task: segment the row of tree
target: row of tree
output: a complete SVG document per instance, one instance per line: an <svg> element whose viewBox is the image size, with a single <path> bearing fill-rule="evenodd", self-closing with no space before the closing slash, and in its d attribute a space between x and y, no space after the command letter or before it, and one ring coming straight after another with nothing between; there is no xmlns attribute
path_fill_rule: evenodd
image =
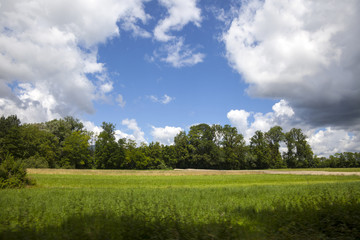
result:
<svg viewBox="0 0 360 240"><path fill-rule="evenodd" d="M315 157L301 129L292 128L289 132L284 133L281 127L275 126L266 132L256 131L248 146L242 134L238 133L236 128L229 125L224 126L201 124L192 126L188 133L182 131L174 139L174 144L170 146L165 146L158 143L143 144L137 145L135 141L124 139L115 140L115 124L103 122L102 127L103 131L97 136L87 131L79 120L72 117L67 117L43 123L29 124L22 124L16 115L0 118L0 163L10 155L28 167L73 168L120 169L151 169L184 168L231 169L301 168L316 167L360 167L360 153L341 153L325 158ZM281 145L286 151L280 151Z"/></svg>

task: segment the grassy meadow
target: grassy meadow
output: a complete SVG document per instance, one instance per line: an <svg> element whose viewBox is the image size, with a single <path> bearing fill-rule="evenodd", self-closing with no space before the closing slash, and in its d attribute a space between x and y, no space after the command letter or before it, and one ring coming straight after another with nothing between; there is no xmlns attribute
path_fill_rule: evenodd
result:
<svg viewBox="0 0 360 240"><path fill-rule="evenodd" d="M98 171L84 170L79 172L68 170L43 170L38 172L29 170L30 177L36 180L37 186L24 189L9 189L0 191L0 239L358 239L360 235L360 176L280 175L261 174L249 171L233 174L229 171L225 172L213 172L169 171Z"/></svg>

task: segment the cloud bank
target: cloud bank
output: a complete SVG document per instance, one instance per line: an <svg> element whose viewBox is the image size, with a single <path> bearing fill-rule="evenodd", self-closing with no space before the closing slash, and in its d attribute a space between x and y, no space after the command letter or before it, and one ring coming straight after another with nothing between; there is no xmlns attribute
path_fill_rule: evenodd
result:
<svg viewBox="0 0 360 240"><path fill-rule="evenodd" d="M304 134L308 137L307 140L312 148L314 153L319 156L328 156L340 152L360 152L360 147L359 143L360 139L360 133L357 131L349 132L339 128L329 127L322 130L302 122L294 111L285 100L280 100L279 102L273 105L271 112L265 113L260 113L248 112L244 109L238 110L231 110L227 113L227 117L232 125L236 127L240 133L244 135L245 139L249 145L250 139L258 129L259 130L266 133L272 126L282 126L284 133L292 129L290 128L299 128L303 130Z"/></svg>
<svg viewBox="0 0 360 240"><path fill-rule="evenodd" d="M24 122L34 122L45 121L67 115L75 115L79 113L94 113L93 101L102 98L112 90L112 81L106 78L106 68L97 59L97 44L104 43L110 38L118 36L120 32L117 23L123 28L141 36L147 35L146 31L136 26L139 21L145 23L149 17L144 11L143 0L128 1L124 0L89 1L82 0L72 1L21 0L17 1L2 1L0 11L0 114L16 114Z"/></svg>
<svg viewBox="0 0 360 240"><path fill-rule="evenodd" d="M158 142L165 145L173 145L174 143L174 137L183 130L182 128L178 127L165 126L164 128L158 127L154 127L153 125L151 134L153 137L154 142Z"/></svg>
<svg viewBox="0 0 360 240"><path fill-rule="evenodd" d="M226 56L232 67L242 75L244 80L249 84L248 93L253 96L280 99L286 99L293 108L302 121L315 127L329 126L347 129L350 125L352 129L360 130L360 60L360 46L358 42L360 35L360 29L357 24L360 20L360 2L355 0L341 1L328 1L324 0L314 1L280 1L274 0L258 1L257 0L245 2L238 11L236 17L232 20L229 28L224 33L222 38L226 48Z"/></svg>

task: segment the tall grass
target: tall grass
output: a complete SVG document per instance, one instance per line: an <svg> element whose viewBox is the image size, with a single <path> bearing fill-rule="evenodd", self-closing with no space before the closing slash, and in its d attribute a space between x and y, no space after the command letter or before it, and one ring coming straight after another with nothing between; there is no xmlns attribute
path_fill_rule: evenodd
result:
<svg viewBox="0 0 360 240"><path fill-rule="evenodd" d="M39 185L35 188L6 190L0 191L0 238L5 239L245 239L357 239L360 234L358 227L360 223L360 178L356 176L241 175L209 176L120 176L32 175Z"/></svg>

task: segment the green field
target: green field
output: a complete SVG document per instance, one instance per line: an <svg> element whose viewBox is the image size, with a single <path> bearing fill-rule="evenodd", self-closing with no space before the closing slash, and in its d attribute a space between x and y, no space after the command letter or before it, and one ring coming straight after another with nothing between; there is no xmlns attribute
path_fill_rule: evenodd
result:
<svg viewBox="0 0 360 240"><path fill-rule="evenodd" d="M176 171L170 171L151 175L146 171L142 174L138 171L131 174L97 175L46 174L29 174L38 184L34 187L23 189L0 190L0 239L358 239L360 235L360 176L268 175L267 174L225 175L171 175Z"/></svg>

